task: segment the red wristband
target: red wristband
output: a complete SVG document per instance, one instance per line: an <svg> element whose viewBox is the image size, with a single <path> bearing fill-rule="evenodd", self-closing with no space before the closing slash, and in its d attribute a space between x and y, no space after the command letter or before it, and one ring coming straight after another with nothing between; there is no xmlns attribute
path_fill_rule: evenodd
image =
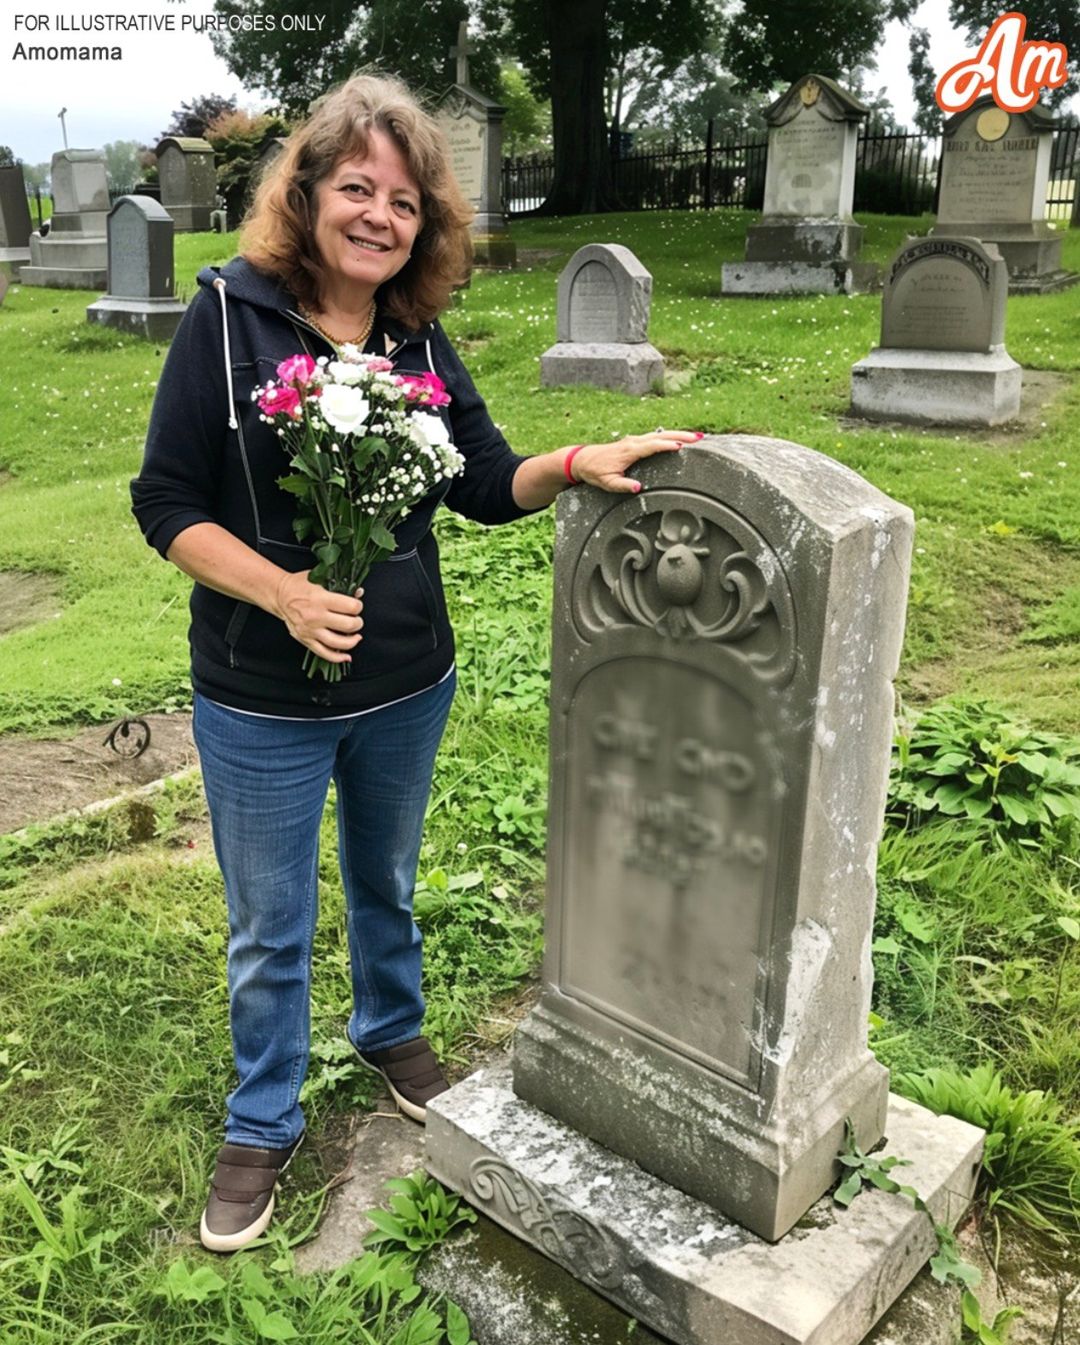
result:
<svg viewBox="0 0 1080 1345"><path fill-rule="evenodd" d="M587 445L579 444L570 449L563 461L564 472L567 480L570 484L580 484L579 480L573 476L571 469L571 465L574 458L577 453Z"/></svg>

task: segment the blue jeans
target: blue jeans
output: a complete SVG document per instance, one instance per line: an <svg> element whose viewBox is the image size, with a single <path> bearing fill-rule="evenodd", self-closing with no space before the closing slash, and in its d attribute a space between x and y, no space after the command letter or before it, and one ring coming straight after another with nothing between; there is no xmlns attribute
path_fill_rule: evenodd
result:
<svg viewBox="0 0 1080 1345"><path fill-rule="evenodd" d="M193 727L212 821L215 850L225 882L229 920L228 983L234 1056L239 1083L227 1099L226 1142L267 1147L287 1147L305 1128L298 1097L307 1070L310 1040L309 985L316 916L319 827L331 777L336 783L339 855L345 895L353 995L348 1034L357 1047L373 1052L417 1037L425 1009L421 991L421 936L412 918L412 896L434 761L454 693L454 674L437 686L398 703L356 718L334 721L273 719L241 714L196 695Z"/></svg>

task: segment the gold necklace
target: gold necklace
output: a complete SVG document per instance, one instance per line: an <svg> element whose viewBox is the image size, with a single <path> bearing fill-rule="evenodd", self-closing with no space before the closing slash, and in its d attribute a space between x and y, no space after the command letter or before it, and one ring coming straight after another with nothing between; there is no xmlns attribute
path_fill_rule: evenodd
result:
<svg viewBox="0 0 1080 1345"><path fill-rule="evenodd" d="M336 348L345 344L350 344L362 347L370 335L374 324L376 309L375 302L372 298L363 326L356 336L343 339L334 338L316 319L309 309L301 306L300 311L302 315L314 329Z"/></svg>

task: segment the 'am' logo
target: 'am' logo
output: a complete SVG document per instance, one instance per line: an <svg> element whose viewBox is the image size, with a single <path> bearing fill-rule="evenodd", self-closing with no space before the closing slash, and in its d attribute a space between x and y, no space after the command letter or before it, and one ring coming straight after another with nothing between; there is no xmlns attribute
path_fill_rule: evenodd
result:
<svg viewBox="0 0 1080 1345"><path fill-rule="evenodd" d="M998 106L1010 113L1025 112L1038 102L1041 88L1059 88L1068 81L1067 52L1064 44L1025 40L1027 16L1011 10L994 21L974 58L957 63L942 76L936 87L936 102L945 113L962 112L984 94L990 93Z"/></svg>

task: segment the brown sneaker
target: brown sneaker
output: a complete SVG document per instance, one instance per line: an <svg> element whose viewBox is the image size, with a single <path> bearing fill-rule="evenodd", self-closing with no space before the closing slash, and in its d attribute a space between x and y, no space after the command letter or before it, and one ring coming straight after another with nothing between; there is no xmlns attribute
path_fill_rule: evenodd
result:
<svg viewBox="0 0 1080 1345"><path fill-rule="evenodd" d="M396 1103L404 1114L421 1123L426 1122L426 1103L450 1087L432 1048L425 1037L418 1038L380 1051L363 1052L353 1045L362 1063L383 1076Z"/></svg>
<svg viewBox="0 0 1080 1345"><path fill-rule="evenodd" d="M274 1187L304 1137L302 1133L289 1148L262 1148L225 1143L219 1151L208 1200L200 1224L200 1240L207 1249L218 1252L231 1252L241 1248L259 1237L269 1224L274 1209Z"/></svg>

